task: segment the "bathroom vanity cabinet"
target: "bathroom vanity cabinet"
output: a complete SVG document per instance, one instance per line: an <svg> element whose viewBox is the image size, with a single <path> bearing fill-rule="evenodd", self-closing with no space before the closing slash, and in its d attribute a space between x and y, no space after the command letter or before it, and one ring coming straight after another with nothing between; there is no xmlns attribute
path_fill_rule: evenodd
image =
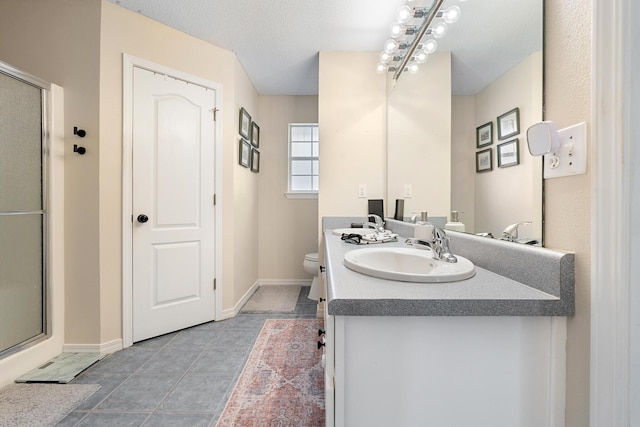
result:
<svg viewBox="0 0 640 427"><path fill-rule="evenodd" d="M534 427L562 425L564 414L563 400L565 319L548 317L415 317L329 316L327 322L326 351L334 356L327 359L326 381L332 385L326 400L335 399L326 406L334 408L327 415L327 425L343 426L480 426L503 427L528 426Z"/></svg>
<svg viewBox="0 0 640 427"><path fill-rule="evenodd" d="M573 315L573 255L536 248L543 257L542 263L552 270L547 276L558 278L558 284L543 282L544 291L487 270L476 264L476 277L464 281L451 283L407 283L373 278L349 270L341 263L345 252L359 247L343 243L338 237L325 232L324 244L326 304L325 313L325 378L328 427L447 426L534 427L564 425L566 315ZM463 241L459 247L473 261ZM538 272L537 277L547 281L545 272Z"/></svg>

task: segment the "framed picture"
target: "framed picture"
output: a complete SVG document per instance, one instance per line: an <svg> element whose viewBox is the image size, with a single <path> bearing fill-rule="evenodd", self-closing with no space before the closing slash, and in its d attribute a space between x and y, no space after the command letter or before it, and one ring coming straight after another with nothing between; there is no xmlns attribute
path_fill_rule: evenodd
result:
<svg viewBox="0 0 640 427"><path fill-rule="evenodd" d="M251 139L251 143L254 147L259 148L259 145L260 129L256 122L252 122Z"/></svg>
<svg viewBox="0 0 640 427"><path fill-rule="evenodd" d="M508 112L503 114L497 118L498 135L498 139L502 140L520 133L519 126L519 108L517 107L512 110Z"/></svg>
<svg viewBox="0 0 640 427"><path fill-rule="evenodd" d="M492 148L487 148L487 149L476 152L476 172L487 172L492 170Z"/></svg>
<svg viewBox="0 0 640 427"><path fill-rule="evenodd" d="M259 172L260 164L260 153L257 149L253 148L251 150L251 171L257 173Z"/></svg>
<svg viewBox="0 0 640 427"><path fill-rule="evenodd" d="M512 140L498 145L497 148L497 161L498 167L502 168L512 166L519 165L519 141L517 138Z"/></svg>
<svg viewBox="0 0 640 427"><path fill-rule="evenodd" d="M251 159L251 147L249 143L244 139L240 137L239 144L239 165L246 167L250 167Z"/></svg>
<svg viewBox="0 0 640 427"><path fill-rule="evenodd" d="M247 140L251 140L251 121L252 123L251 117L245 109L241 107L239 115L239 134Z"/></svg>
<svg viewBox="0 0 640 427"><path fill-rule="evenodd" d="M476 128L476 148L479 148L493 144L493 122L490 122Z"/></svg>

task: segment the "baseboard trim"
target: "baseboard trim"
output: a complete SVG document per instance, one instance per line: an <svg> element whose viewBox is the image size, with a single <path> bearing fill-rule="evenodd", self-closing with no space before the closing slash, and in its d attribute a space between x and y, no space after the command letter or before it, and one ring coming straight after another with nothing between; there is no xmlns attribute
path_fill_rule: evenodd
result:
<svg viewBox="0 0 640 427"><path fill-rule="evenodd" d="M245 293L241 298L234 306L234 307L229 309L223 310L223 319L226 319L234 317L239 313L241 309L244 305L257 289L258 286L260 286L260 281L256 281Z"/></svg>
<svg viewBox="0 0 640 427"><path fill-rule="evenodd" d="M63 353L93 353L106 354L115 352L123 349L123 339L117 339L115 340L101 344L63 344Z"/></svg>
<svg viewBox="0 0 640 427"><path fill-rule="evenodd" d="M258 286L287 285L292 286L311 286L312 280L310 279L261 279L256 282Z"/></svg>

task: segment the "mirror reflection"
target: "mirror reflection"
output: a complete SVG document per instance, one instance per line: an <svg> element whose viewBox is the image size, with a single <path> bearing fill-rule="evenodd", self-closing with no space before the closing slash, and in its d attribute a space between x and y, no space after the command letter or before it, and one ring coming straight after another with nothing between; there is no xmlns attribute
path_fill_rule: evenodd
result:
<svg viewBox="0 0 640 427"><path fill-rule="evenodd" d="M430 217L440 217L444 222L451 221L451 211L460 211L458 220L467 232L514 240L524 243L542 242L542 158L530 156L526 143L526 128L543 119L543 0L493 0L489 2L461 2L461 18L438 43L438 50L430 55L417 74L403 73L396 82L390 76L387 112L387 214L392 218L396 199L404 199L404 218L427 211Z"/></svg>

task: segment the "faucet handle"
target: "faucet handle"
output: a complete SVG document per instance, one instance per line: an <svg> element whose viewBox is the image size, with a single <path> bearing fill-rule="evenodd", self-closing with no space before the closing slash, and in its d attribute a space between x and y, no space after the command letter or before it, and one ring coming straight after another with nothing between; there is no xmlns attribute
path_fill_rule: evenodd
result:
<svg viewBox="0 0 640 427"><path fill-rule="evenodd" d="M374 223L368 222L365 225L372 226L378 231L383 231L384 229L385 222L384 222L383 218L376 214L370 213L367 218L370 222L372 218L373 219Z"/></svg>
<svg viewBox="0 0 640 427"><path fill-rule="evenodd" d="M433 232L434 240L439 241L441 241L448 238L444 229L436 225L431 223L433 227Z"/></svg>

